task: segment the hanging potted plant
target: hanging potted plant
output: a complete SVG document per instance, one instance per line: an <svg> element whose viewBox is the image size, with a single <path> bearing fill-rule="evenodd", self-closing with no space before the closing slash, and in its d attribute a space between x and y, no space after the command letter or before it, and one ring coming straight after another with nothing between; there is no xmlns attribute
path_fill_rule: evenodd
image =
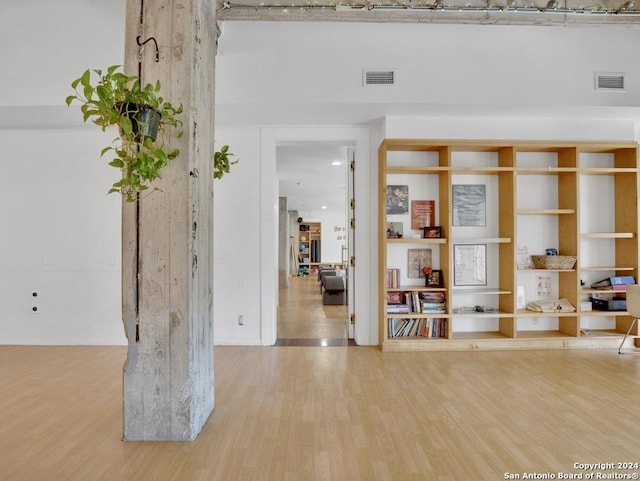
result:
<svg viewBox="0 0 640 481"><path fill-rule="evenodd" d="M172 147L165 136L165 128L170 127L178 130L177 137L182 137L182 122L178 117L182 112L182 106L175 107L159 95L161 87L160 82L142 87L137 76L129 76L119 71L120 65L110 66L105 73L101 70L88 70L70 84L76 93L67 97L66 102L68 106L75 102L79 102L84 121L90 120L104 131L109 127L117 126L120 134L112 143L101 151L101 157L111 153L114 157L108 164L122 171L122 178L113 184L108 193L119 192L130 202L137 200L139 193L148 189L152 181L160 177L161 171L170 161L179 155L179 149Z"/></svg>
<svg viewBox="0 0 640 481"><path fill-rule="evenodd" d="M231 161L229 157L235 157L235 154L229 152L229 146L225 144L220 150L214 152L214 178L218 179L222 178L225 173L229 173L231 165L236 164L239 160Z"/></svg>

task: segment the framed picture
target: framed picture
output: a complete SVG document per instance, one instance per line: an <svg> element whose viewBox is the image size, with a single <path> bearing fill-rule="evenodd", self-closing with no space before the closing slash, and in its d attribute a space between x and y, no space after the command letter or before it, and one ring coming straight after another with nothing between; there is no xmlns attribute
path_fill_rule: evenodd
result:
<svg viewBox="0 0 640 481"><path fill-rule="evenodd" d="M387 222L387 227L386 234L388 239L397 238L403 238L403 222Z"/></svg>
<svg viewBox="0 0 640 481"><path fill-rule="evenodd" d="M464 244L462 245L454 245L454 286L480 286L487 285L486 260L486 244Z"/></svg>
<svg viewBox="0 0 640 481"><path fill-rule="evenodd" d="M411 202L411 228L415 230L419 230L425 227L435 225L435 200L415 200Z"/></svg>
<svg viewBox="0 0 640 481"><path fill-rule="evenodd" d="M426 287L431 287L440 288L444 286L444 281L443 277L442 270L432 270L426 277Z"/></svg>
<svg viewBox="0 0 640 481"><path fill-rule="evenodd" d="M386 185L386 212L388 215L401 214L407 214L409 211L409 190L408 185Z"/></svg>
<svg viewBox="0 0 640 481"><path fill-rule="evenodd" d="M476 185L464 184L452 185L452 218L454 226L486 226L486 185L482 184Z"/></svg>
<svg viewBox="0 0 640 481"><path fill-rule="evenodd" d="M430 238L442 238L442 227L440 226L433 226L431 227L424 227L423 230L423 238L427 239Z"/></svg>
<svg viewBox="0 0 640 481"><path fill-rule="evenodd" d="M424 277L422 270L425 267L431 267L432 263L432 249L412 248L407 250L408 264L407 277L411 279L419 279Z"/></svg>

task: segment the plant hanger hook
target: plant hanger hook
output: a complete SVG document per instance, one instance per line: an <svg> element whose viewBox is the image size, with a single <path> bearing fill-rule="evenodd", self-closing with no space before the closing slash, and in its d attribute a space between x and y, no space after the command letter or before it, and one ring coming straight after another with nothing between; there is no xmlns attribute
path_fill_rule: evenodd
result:
<svg viewBox="0 0 640 481"><path fill-rule="evenodd" d="M147 43L150 41L153 41L155 48L156 53L155 56L155 61L159 63L159 50L157 42L155 38L156 37L150 37L144 41L142 43L141 41L141 37L140 35L136 37L136 39L137 45L140 47L138 52L139 58L141 58L142 52L145 45Z"/></svg>

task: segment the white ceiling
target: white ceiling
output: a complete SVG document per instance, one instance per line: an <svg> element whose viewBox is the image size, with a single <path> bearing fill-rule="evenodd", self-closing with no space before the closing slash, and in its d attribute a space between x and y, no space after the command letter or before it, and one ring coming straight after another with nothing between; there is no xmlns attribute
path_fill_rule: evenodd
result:
<svg viewBox="0 0 640 481"><path fill-rule="evenodd" d="M348 165L347 146L330 142L297 142L278 146L276 150L277 174L279 179L280 197L286 197L288 210L298 210L301 217L312 217L310 213L320 211L324 205L329 210L344 210L347 200L346 182ZM341 165L331 165L335 161L340 161Z"/></svg>

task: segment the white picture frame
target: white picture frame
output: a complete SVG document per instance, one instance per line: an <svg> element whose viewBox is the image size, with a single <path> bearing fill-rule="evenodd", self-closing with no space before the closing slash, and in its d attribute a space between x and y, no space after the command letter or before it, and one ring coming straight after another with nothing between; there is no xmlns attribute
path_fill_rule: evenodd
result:
<svg viewBox="0 0 640 481"><path fill-rule="evenodd" d="M487 248L486 244L456 244L454 247L454 286L487 286L486 254Z"/></svg>

